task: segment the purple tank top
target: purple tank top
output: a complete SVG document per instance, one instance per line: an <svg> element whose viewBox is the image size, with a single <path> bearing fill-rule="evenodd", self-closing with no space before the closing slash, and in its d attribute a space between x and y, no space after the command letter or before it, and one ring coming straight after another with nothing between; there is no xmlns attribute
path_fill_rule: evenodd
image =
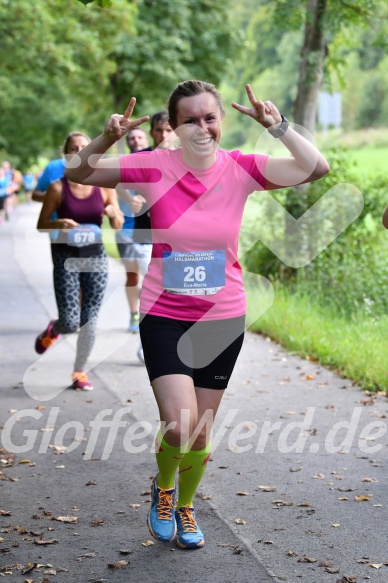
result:
<svg viewBox="0 0 388 583"><path fill-rule="evenodd" d="M58 211L58 218L70 218L81 224L95 224L101 227L102 221L102 216L105 207L101 191L99 187L94 186L89 196L83 199L79 199L71 192L69 184L66 178L62 178L62 201Z"/></svg>

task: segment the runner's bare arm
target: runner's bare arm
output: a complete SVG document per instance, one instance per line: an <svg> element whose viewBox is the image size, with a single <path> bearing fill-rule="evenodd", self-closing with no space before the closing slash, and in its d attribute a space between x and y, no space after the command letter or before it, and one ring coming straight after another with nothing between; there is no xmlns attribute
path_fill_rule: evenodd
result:
<svg viewBox="0 0 388 583"><path fill-rule="evenodd" d="M105 209L104 214L108 216L111 228L119 231L122 227L124 222L124 216L120 208L118 203L116 191L113 189L109 189L105 188L103 189Z"/></svg>
<svg viewBox="0 0 388 583"><path fill-rule="evenodd" d="M269 157L266 167L267 190L311 182L320 178L329 172L330 168L327 162L321 153L312 143L289 126L286 133L279 139L290 152L292 157ZM269 101L264 102L256 99L250 85L245 86L251 107L246 107L232 102L233 107L242 113L251 117L266 128L282 123L282 117L275 105Z"/></svg>
<svg viewBox="0 0 388 583"><path fill-rule="evenodd" d="M69 217L68 219L64 218L52 220L51 218L53 214L60 206L62 199L62 182L58 180L49 185L46 192L37 225L37 229L42 232L50 232L51 230L62 229L69 229L79 224Z"/></svg>

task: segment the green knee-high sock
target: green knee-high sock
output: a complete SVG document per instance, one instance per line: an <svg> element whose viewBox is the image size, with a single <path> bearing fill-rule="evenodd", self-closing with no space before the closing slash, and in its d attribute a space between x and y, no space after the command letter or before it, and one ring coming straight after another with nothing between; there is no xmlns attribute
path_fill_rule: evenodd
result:
<svg viewBox="0 0 388 583"><path fill-rule="evenodd" d="M178 467L184 456L187 449L187 444L179 447L173 447L166 442L162 436L161 432L158 432L157 437L156 450L156 459L159 470L159 474L157 480L158 487L165 489L170 489L175 487L175 474Z"/></svg>
<svg viewBox="0 0 388 583"><path fill-rule="evenodd" d="M210 457L211 449L211 442L209 442L205 448L201 450L191 450L186 453L179 465L179 496L177 504L177 508L184 506L193 506L193 497L201 481L206 469L207 463Z"/></svg>

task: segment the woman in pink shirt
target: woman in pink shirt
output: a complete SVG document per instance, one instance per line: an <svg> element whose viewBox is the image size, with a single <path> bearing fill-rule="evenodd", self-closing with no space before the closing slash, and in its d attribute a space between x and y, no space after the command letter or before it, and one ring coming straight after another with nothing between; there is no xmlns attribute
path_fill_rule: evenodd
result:
<svg viewBox="0 0 388 583"><path fill-rule="evenodd" d="M152 502L148 518L148 526L152 535L162 541L176 540L177 546L186 550L204 546L204 537L196 521L193 498L204 473L211 449L210 436L211 428L243 341L246 308L241 268L238 262L238 239L244 207L248 195L255 191L275 189L317 180L329 171L328 163L315 147L294 130L271 102L257 100L248 84L246 88L250 107L232 103L234 108L258 122L275 138L279 138L292 155L285 157L272 157L256 154L245 155L238 151L228 152L219 148L224 111L220 95L212 84L196 80L180 83L170 96L168 107L170 124L181 142L181 148L174 150L159 150L115 158L102 158L103 154L128 131L146 121L148 116L130 121L136 100L132 98L124 115L113 114L101 135L79 153L75 164L70 164L65 173L71 181L114 188L120 183L145 195L150 211L153 242L152 259L143 283L140 308L141 316L140 331L147 370L160 413L161 426L156 439L156 455L159 472L152 485ZM179 475L177 496L175 477Z"/></svg>

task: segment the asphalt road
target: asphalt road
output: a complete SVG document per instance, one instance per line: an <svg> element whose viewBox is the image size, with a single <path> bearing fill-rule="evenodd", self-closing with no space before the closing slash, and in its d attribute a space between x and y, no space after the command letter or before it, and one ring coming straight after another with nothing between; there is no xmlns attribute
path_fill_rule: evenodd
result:
<svg viewBox="0 0 388 583"><path fill-rule="evenodd" d="M359 387L312 362L290 355L269 339L248 333L231 383L220 408L213 438L213 454L196 499L197 515L207 543L198 551L181 551L172 544L154 542L146 527L151 477L157 472L151 445L159 418L144 368L136 358L138 336L127 333L128 313L123 286L125 277L121 265L112 259L109 286L99 321L98 338L91 359L90 377L96 387L92 394L68 390L77 334L60 341L40 359L34 351L34 338L56 314L51 278L51 261L47 236L35 233L39 204L21 205L0 229L1 268L0 409L0 472L0 575L5 580L42 582L135 581L170 583L185 581L240 582L344 583L367 580L379 583L388 582L387 517L387 426L388 404L385 396L369 396Z"/></svg>

